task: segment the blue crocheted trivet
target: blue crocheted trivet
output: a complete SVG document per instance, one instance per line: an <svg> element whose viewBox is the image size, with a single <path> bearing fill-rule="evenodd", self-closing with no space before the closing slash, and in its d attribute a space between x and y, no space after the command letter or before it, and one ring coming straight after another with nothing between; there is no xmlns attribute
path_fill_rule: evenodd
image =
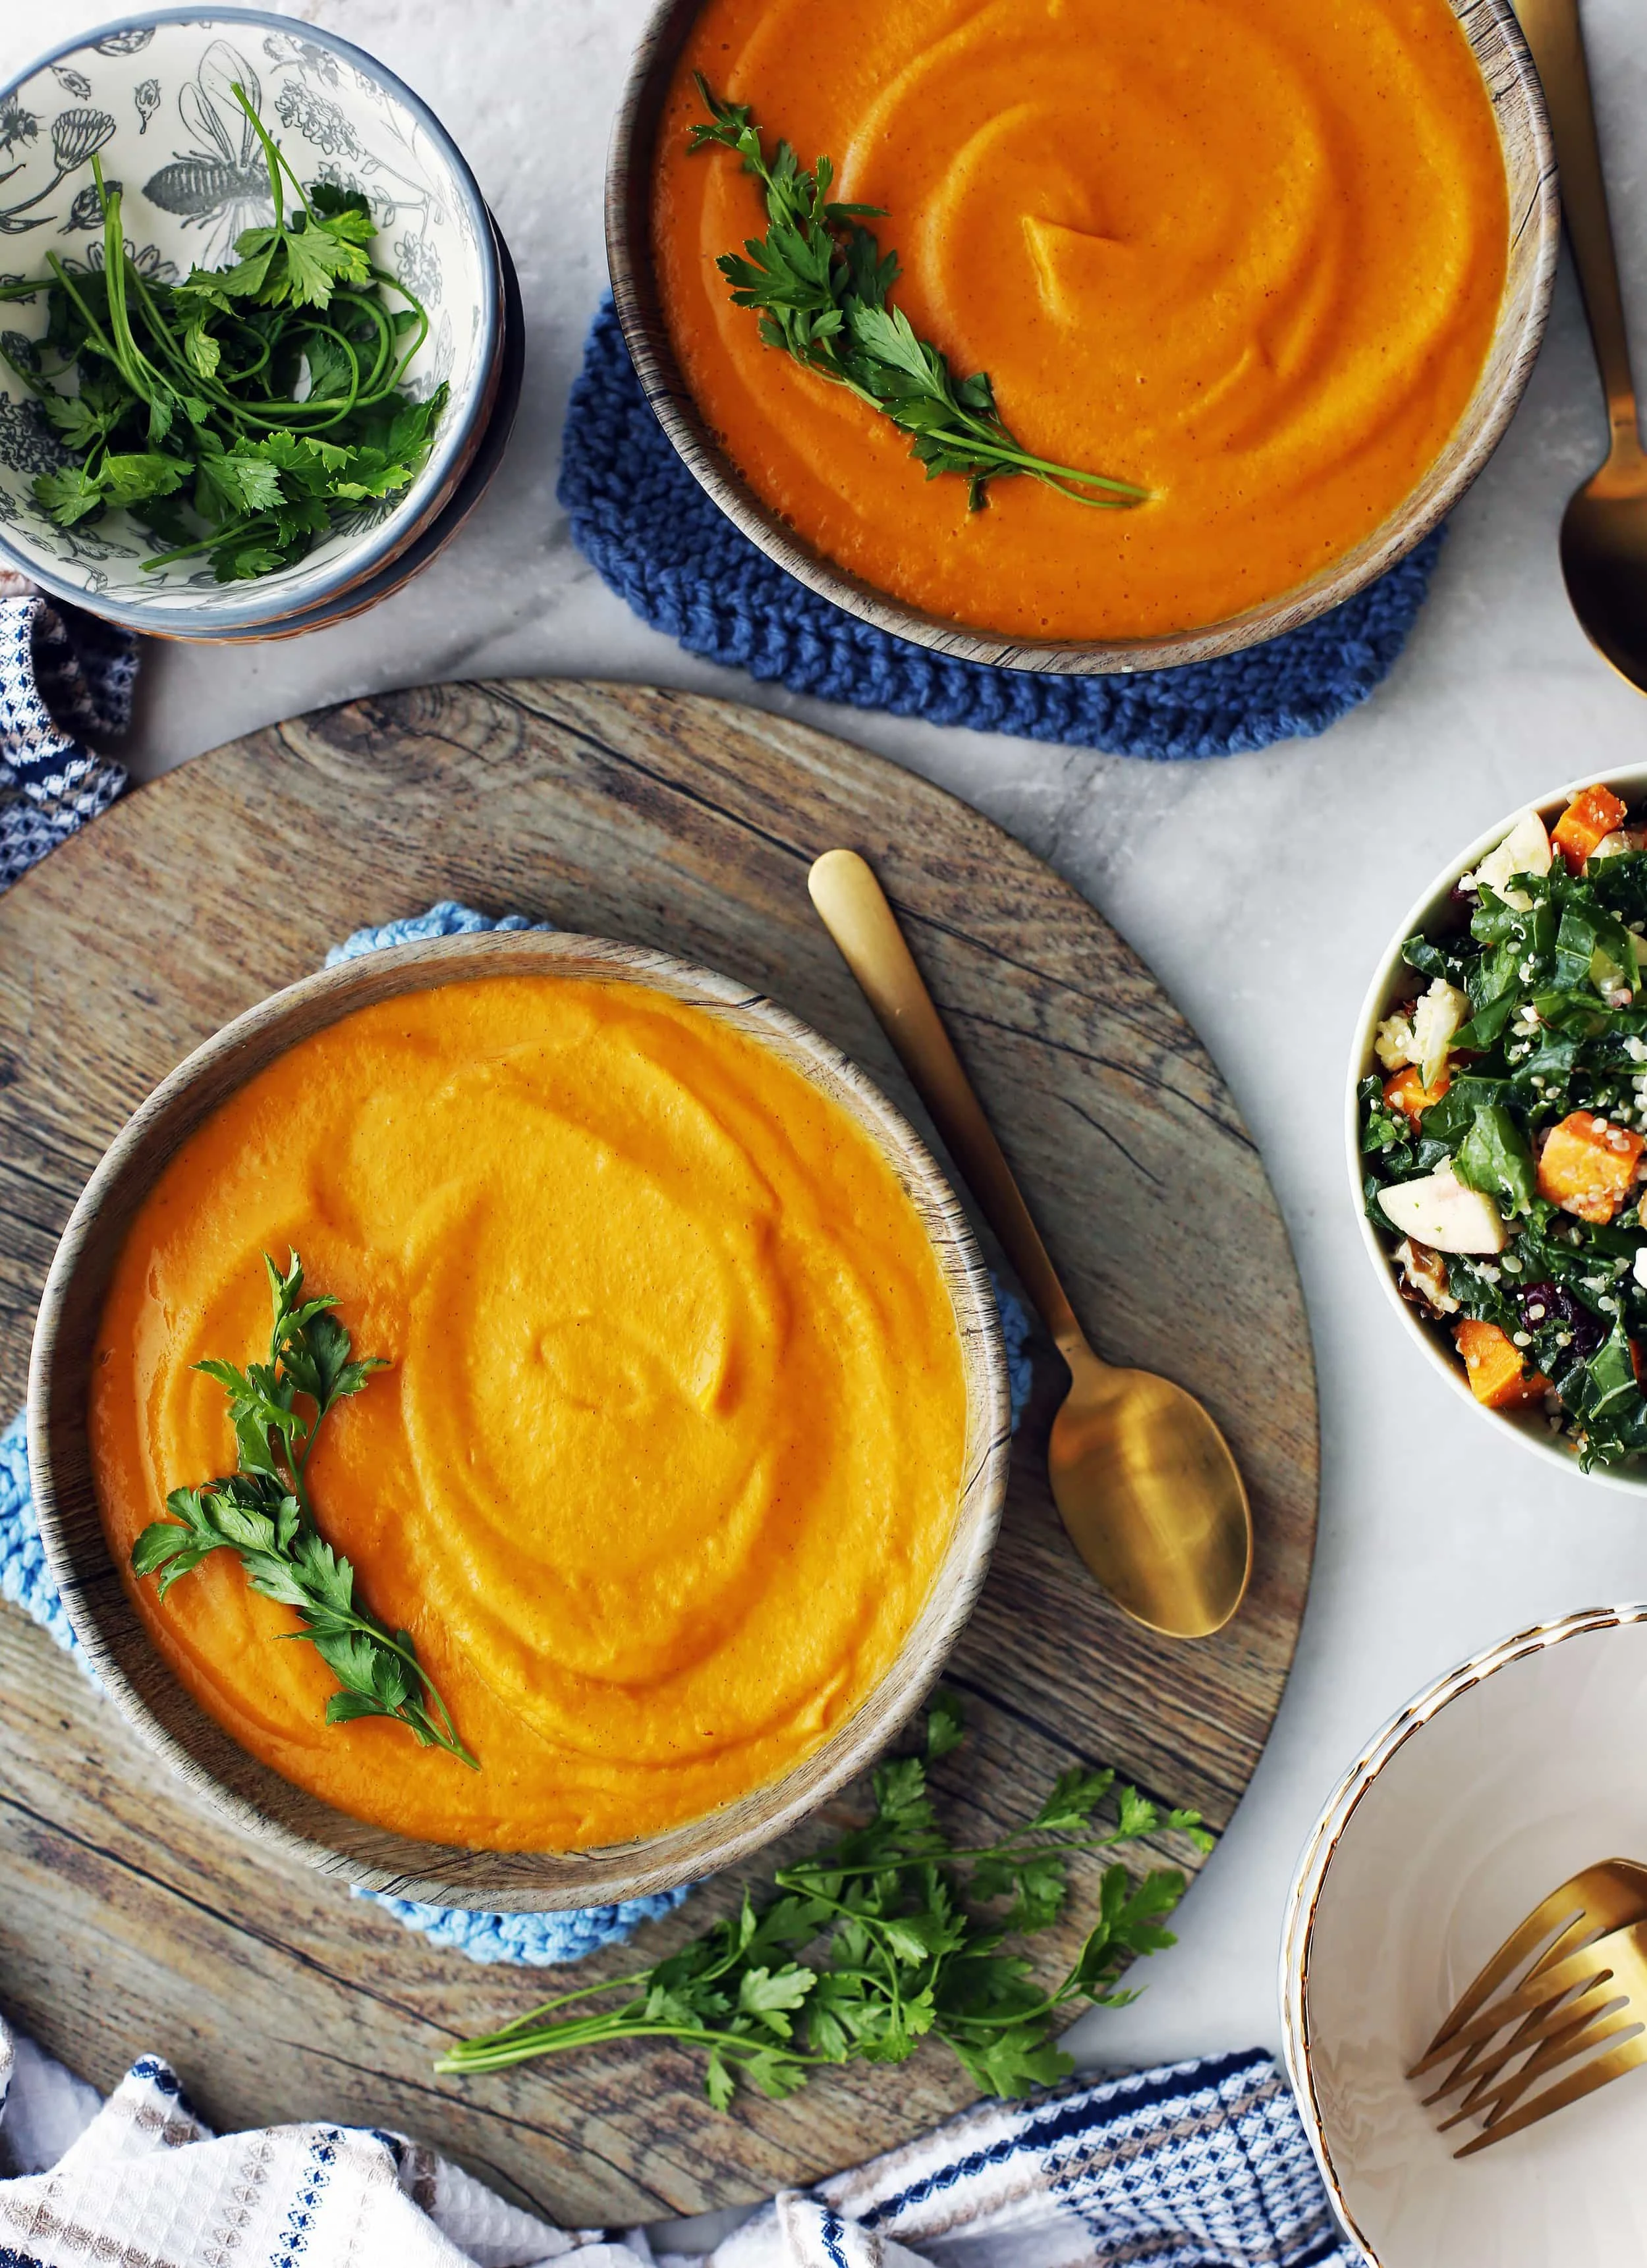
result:
<svg viewBox="0 0 1647 2268"><path fill-rule="evenodd" d="M690 1893L688 1886L634 1899L560 1913L496 1914L446 1908L355 1889L351 1894L379 1904L410 1928L478 1962L548 1967L577 1961L604 1947L627 1941L642 1923L674 1911ZM85 1664L45 1561L28 1476L25 1419L21 1413L0 1434L0 1594L22 1608L85 1668ZM421 915L356 932L326 955L328 968L384 947L444 935L550 926L514 914L496 921L454 902L443 900ZM1012 1425L1015 1432L1030 1389L1030 1320L1020 1302L996 1283L1010 1382Z"/></svg>
<svg viewBox="0 0 1647 2268"><path fill-rule="evenodd" d="M595 317L567 409L558 493L577 543L609 586L647 622L701 656L821 698L983 730L1150 759L1222 756L1320 732L1368 696L1392 666L1423 600L1444 534L1439 529L1383 578L1333 613L1267 644L1214 662L1115 677L1051 676L949 659L879 630L817 596L769 560L712 502L677 455L641 393L609 297Z"/></svg>

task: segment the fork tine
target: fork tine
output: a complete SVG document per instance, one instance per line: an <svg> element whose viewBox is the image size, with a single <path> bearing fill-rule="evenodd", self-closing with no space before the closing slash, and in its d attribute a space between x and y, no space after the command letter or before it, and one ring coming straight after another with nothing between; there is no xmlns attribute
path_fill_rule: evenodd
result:
<svg viewBox="0 0 1647 2268"><path fill-rule="evenodd" d="M1575 1999L1533 2014L1519 2025L1506 2043L1479 2056L1473 2050L1459 2070L1426 2100L1425 2107L1432 2107L1463 2086L1467 2091L1443 2128L1472 2113L1481 2097L1492 2090L1509 2065L1531 2048L1541 2054L1553 2040L1577 2032L1597 2019L1617 1993L1609 1981Z"/></svg>
<svg viewBox="0 0 1647 2268"><path fill-rule="evenodd" d="M1478 2105L1475 2113L1485 2128L1494 2125L1547 2073L1582 2058L1607 2039L1642 2029L1642 2014L1627 2004L1612 2011L1585 2021L1546 2041L1520 2070L1512 2073L1485 2097L1485 2108ZM1469 2114L1461 2110L1447 2126Z"/></svg>
<svg viewBox="0 0 1647 2268"><path fill-rule="evenodd" d="M1413 2070L1413 2076L1432 2065L1441 2051L1524 1962L1529 1960L1557 1925L1569 1925L1584 1910L1585 1877L1600 1870L1588 1868L1552 1892L1510 1933L1457 1999Z"/></svg>
<svg viewBox="0 0 1647 2268"><path fill-rule="evenodd" d="M1577 2101L1627 2072L1647 2063L1647 2030L1613 2049L1502 2117L1454 2154L1459 2159L1473 2154Z"/></svg>
<svg viewBox="0 0 1647 2268"><path fill-rule="evenodd" d="M1590 1923L1588 1911L1592 1902L1616 1907L1610 1927L1632 1919L1647 1918L1647 1887L1643 1890L1640 1914L1630 1915L1616 1905L1620 1875L1633 1879L1641 1871L1629 1862L1613 1859L1581 1871L1547 1896L1510 1934L1457 2000L1409 2075L1414 2077L1434 2066L1458 2033L1559 1925L1561 1931L1524 1983L1577 1949L1586 1933L1599 1934Z"/></svg>
<svg viewBox="0 0 1647 2268"><path fill-rule="evenodd" d="M1479 2047L1512 2021L1540 2013L1577 1986L1592 1987L1604 1983L1611 1970L1597 1972L1597 1950L1607 1942L1604 1937L1579 1953L1570 1955L1484 2009L1451 2034L1439 2049L1432 2049L1408 2073L1409 2079L1420 2076L1437 2064Z"/></svg>

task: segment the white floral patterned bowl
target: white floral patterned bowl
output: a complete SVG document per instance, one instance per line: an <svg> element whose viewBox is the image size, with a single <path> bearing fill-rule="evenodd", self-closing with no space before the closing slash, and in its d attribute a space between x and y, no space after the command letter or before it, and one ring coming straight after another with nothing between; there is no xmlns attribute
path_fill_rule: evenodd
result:
<svg viewBox="0 0 1647 2268"><path fill-rule="evenodd" d="M301 180L329 180L365 191L380 228L373 257L415 291L431 313L431 330L409 370L407 385L423 397L444 379L451 392L428 462L407 490L364 510L297 564L248 582L220 584L199 558L143 571L165 544L122 512L67 531L55 526L33 500L33 478L65 457L15 371L0 362L0 556L53 593L136 630L179 637L254 629L310 609L367 578L405 547L451 497L485 426L501 369L500 284L489 217L469 166L426 106L385 68L343 40L298 20L253 10L181 6L123 19L54 51L0 92L0 278L41 274L50 248L70 267L98 267L104 257L91 158L99 156L106 180L121 182L129 252L144 276L164 279L230 261L237 234L273 217L261 151L232 88L243 86ZM45 296L0 304L6 348L26 365L48 320Z"/></svg>

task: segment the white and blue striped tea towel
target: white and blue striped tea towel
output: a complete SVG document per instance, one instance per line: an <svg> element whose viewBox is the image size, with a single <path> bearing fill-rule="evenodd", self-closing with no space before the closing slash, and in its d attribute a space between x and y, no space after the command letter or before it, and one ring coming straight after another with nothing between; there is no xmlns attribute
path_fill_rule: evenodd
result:
<svg viewBox="0 0 1647 2268"><path fill-rule="evenodd" d="M169 2066L151 2057L138 2062L107 2102L26 2042L0 2034L11 2088L0 2132L18 2176L0 2183L0 2259L10 2268L84 2268L95 2261L188 2268L529 2268L576 2253L575 2268L1352 2268L1360 2257L1334 2225L1290 2093L1270 2058L1252 2051L1110 2080L1023 2106L984 2104L917 2141L802 2192L780 2193L699 2264L654 2250L645 2232L563 2231L506 2203L463 2171L404 2138L374 2130L305 2124L215 2138L194 2113Z"/></svg>

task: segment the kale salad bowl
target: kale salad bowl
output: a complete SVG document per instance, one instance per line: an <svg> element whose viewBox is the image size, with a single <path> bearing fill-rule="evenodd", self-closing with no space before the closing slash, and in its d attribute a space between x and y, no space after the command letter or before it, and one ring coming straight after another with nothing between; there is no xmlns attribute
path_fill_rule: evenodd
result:
<svg viewBox="0 0 1647 2268"><path fill-rule="evenodd" d="M47 54L0 92L0 559L55 595L132 629L172 637L215 638L314 615L398 559L450 503L484 436L505 366L501 267L490 217L468 165L429 108L388 70L348 42L297 19L244 8L182 5L122 19Z"/></svg>
<svg viewBox="0 0 1647 2268"><path fill-rule="evenodd" d="M1615 1485L1647 1486L1647 765L1578 779L1503 821L1451 861L1409 915L1378 968L1360 1016L1347 1101L1348 1157L1367 1250L1411 1335L1462 1395L1542 1454Z"/></svg>

